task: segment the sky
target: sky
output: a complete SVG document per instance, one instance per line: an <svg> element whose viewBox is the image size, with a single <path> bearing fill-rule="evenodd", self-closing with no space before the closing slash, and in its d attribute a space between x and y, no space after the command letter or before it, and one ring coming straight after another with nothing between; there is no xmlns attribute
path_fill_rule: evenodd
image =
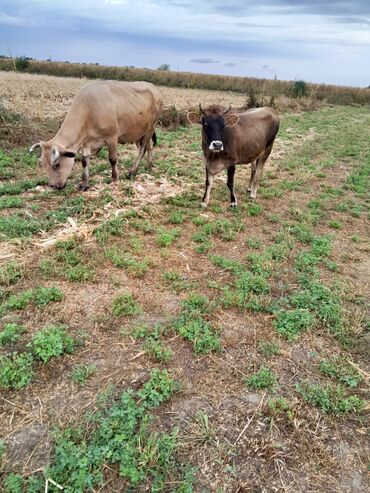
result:
<svg viewBox="0 0 370 493"><path fill-rule="evenodd" d="M60 61L95 63L110 65L156 68L165 62L173 70L254 77L285 79L366 87L370 85L370 0L127 0L0 0L0 54L8 56L29 56L36 59L50 59Z"/></svg>

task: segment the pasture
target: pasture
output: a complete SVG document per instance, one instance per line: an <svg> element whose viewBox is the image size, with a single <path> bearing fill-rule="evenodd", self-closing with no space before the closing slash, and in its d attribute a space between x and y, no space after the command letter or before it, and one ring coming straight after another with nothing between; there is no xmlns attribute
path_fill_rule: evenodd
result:
<svg viewBox="0 0 370 493"><path fill-rule="evenodd" d="M147 174L142 164L134 182L124 178L136 155L136 146L120 146L119 161L121 176L118 185L110 185L110 168L104 149L91 163L91 190L82 194L76 190L82 172L78 162L64 191L48 189L46 175L24 146L0 152L0 390L0 432L1 492L43 492L48 477L69 492L278 492L362 492L367 490L369 354L369 239L370 113L368 107L334 106L311 112L281 114L282 124L271 156L267 163L255 203L248 200L246 190L250 167L236 167L237 210L230 210L226 176L216 178L209 209L199 207L205 184L199 127L159 128L152 174ZM82 80L0 73L0 99L6 108L37 122L63 117ZM182 109L210 102L243 105L243 94L164 88L165 104ZM47 491L60 491L52 482Z"/></svg>

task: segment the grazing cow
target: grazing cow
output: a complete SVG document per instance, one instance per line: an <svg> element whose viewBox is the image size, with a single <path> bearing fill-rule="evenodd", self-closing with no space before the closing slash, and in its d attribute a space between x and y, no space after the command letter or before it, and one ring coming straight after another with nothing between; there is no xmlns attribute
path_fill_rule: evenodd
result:
<svg viewBox="0 0 370 493"><path fill-rule="evenodd" d="M63 189L72 170L77 152L81 153L83 172L79 190L86 191L89 187L89 168L90 156L99 151L104 145L108 147L109 159L112 169L112 181L118 180L117 155L118 143L136 143L139 149L139 154L128 174L129 177L136 175L140 161L147 151L148 155L148 166L151 166L153 145L156 141L155 127L162 105L162 96L159 90L152 83L140 82L99 81L86 84L77 93L61 127L54 138L46 142L38 142L31 147L30 152L39 146L41 150L41 163L46 167L50 186L57 189Z"/></svg>
<svg viewBox="0 0 370 493"><path fill-rule="evenodd" d="M224 107L217 105L213 105L203 110L199 104L200 113L192 111L188 113L188 120L193 124L198 123L202 125L202 147L206 164L206 184L205 193L201 204L206 207L209 203L211 190L215 175L227 168L227 185L230 191L231 207L238 205L234 190L235 165L240 164L246 164L251 163L251 174L249 186L250 198L255 200L260 177L265 163L271 152L274 141L279 128L279 118L274 110L268 107L253 109L238 113L231 112L231 107L225 111Z"/></svg>

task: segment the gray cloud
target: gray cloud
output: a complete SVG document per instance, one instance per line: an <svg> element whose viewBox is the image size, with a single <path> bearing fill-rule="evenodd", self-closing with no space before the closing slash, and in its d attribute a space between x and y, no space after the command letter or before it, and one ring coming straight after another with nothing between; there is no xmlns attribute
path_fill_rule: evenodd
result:
<svg viewBox="0 0 370 493"><path fill-rule="evenodd" d="M194 58L190 60L190 63L209 64L220 63L220 62L221 61L210 58Z"/></svg>
<svg viewBox="0 0 370 493"><path fill-rule="evenodd" d="M226 67L235 67L236 65L236 64L232 62L229 62L224 64Z"/></svg>

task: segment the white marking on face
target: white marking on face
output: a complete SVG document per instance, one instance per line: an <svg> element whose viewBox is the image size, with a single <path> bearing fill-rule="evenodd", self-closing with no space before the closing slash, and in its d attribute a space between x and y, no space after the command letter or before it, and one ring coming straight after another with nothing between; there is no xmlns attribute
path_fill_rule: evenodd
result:
<svg viewBox="0 0 370 493"><path fill-rule="evenodd" d="M209 146L209 149L216 152L222 151L224 149L222 141L214 140L216 141L212 141Z"/></svg>

